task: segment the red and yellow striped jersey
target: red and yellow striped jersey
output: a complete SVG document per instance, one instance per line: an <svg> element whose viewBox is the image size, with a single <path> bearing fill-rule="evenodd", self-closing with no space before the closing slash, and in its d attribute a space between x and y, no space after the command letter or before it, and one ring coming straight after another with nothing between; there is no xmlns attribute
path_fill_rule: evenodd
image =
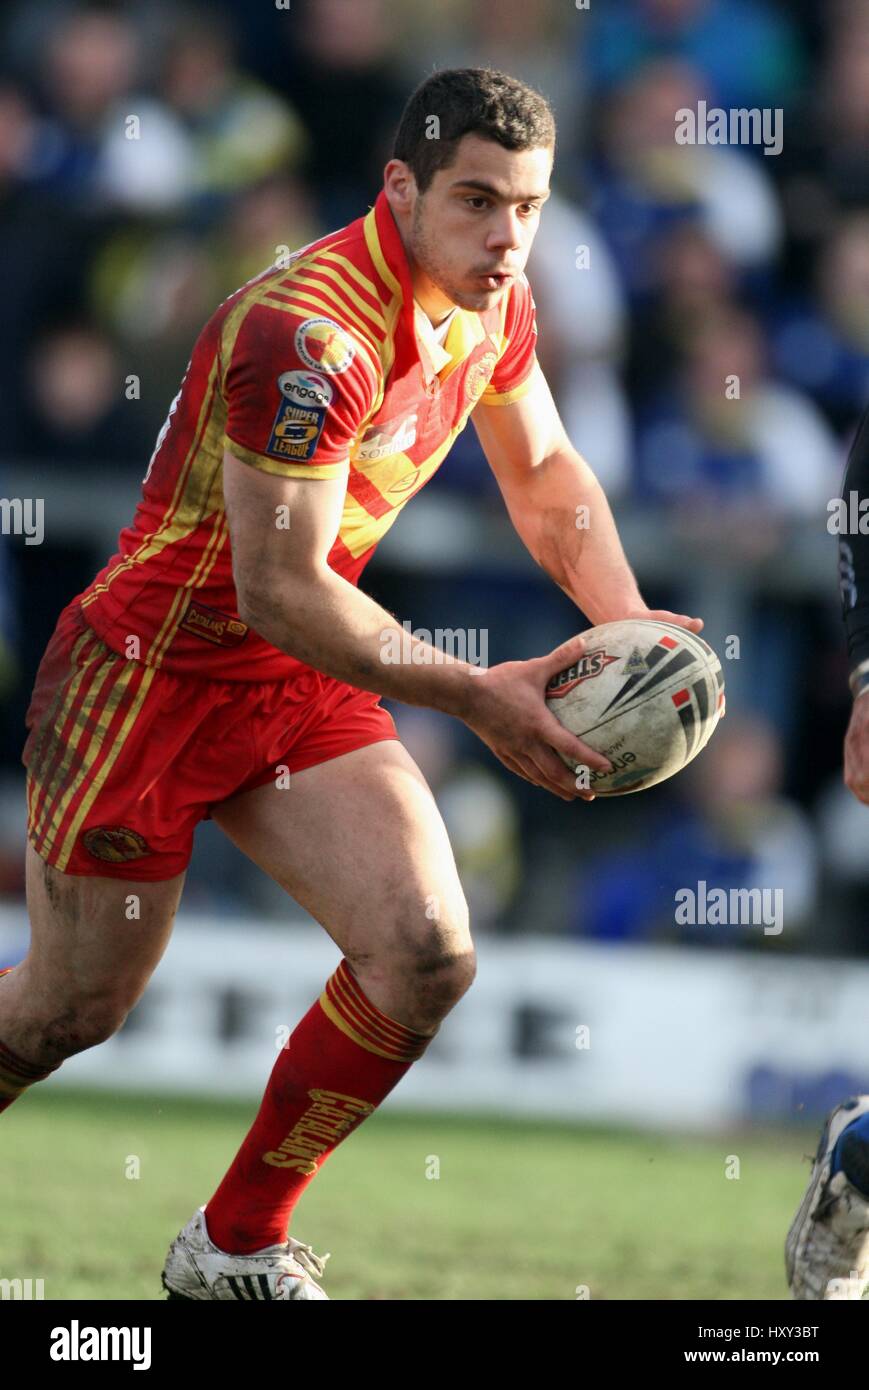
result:
<svg viewBox="0 0 869 1390"><path fill-rule="evenodd" d="M376 546L407 503L436 472L478 400L496 404L516 400L528 389L535 358L535 315L531 290L522 276L492 309L479 314L457 308L450 321L442 367L416 329L412 281L405 250L383 191L367 215L303 248L243 286L219 306L199 335L179 390L156 442L133 523L119 537L118 551L79 597L86 621L110 647L147 665L217 679L280 680L304 665L271 645L239 619L222 485L223 448L251 466L279 476L326 478L341 475L349 457L349 472L340 528L327 560L332 569L355 584Z"/></svg>

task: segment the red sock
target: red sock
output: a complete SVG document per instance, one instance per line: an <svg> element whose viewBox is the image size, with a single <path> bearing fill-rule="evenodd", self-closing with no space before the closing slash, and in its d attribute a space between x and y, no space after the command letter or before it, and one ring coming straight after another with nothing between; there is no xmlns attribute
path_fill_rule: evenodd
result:
<svg viewBox="0 0 869 1390"><path fill-rule="evenodd" d="M234 1161L205 1209L210 1239L222 1250L243 1255L286 1240L290 1217L301 1194L332 1151L385 1098L431 1041L431 1036L418 1033L389 1018L368 1000L344 959L319 998L297 1026L275 1064L258 1114Z"/></svg>
<svg viewBox="0 0 869 1390"><path fill-rule="evenodd" d="M36 1082L44 1079L58 1068L42 1069L19 1057L0 1041L0 1113L10 1106L23 1091ZM11 971L14 967L0 969L0 978Z"/></svg>

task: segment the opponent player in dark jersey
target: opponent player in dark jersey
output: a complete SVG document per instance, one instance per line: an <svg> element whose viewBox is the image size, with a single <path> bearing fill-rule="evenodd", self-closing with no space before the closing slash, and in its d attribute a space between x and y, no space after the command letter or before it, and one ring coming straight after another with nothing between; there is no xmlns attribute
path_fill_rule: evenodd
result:
<svg viewBox="0 0 869 1390"><path fill-rule="evenodd" d="M623 553L605 495L567 438L535 355L535 309L523 271L549 187L556 129L544 98L502 73L456 69L429 78L407 104L377 202L365 216L270 268L221 305L201 333L148 469L135 521L120 536L118 552L63 613L43 658L29 712L27 889L34 948L0 983L0 1109L75 1053L113 1034L142 992L168 941L197 821L210 815L240 848L320 922L342 951L341 963L277 1059L255 1122L216 1192L173 1242L162 1277L170 1295L196 1299L321 1298L322 1259L286 1233L297 1199L330 1153L391 1092L473 980L475 966L467 910L446 831L430 790L379 702L381 695L446 711L465 722L512 772L564 798L588 798L555 750L605 773L610 765L566 731L545 707L544 686L582 652L577 636L546 656L480 671L413 638L405 660L384 660L385 643L408 643L405 630L357 586L360 573L385 529L436 470L470 413L512 520L532 555L593 623L655 615L699 631L700 620L647 609ZM135 922L124 911L131 892L141 905Z"/></svg>
<svg viewBox="0 0 869 1390"><path fill-rule="evenodd" d="M854 1096L834 1107L825 1122L807 1189L786 1240L786 1263L789 1282L795 1299L819 1301L863 1298L869 1285L869 1094ZM843 512L849 519L848 529L839 532L840 589L850 662L849 681L853 702L844 748L844 782L861 803L869 804L869 518L869 407L864 411L849 455L842 487Z"/></svg>

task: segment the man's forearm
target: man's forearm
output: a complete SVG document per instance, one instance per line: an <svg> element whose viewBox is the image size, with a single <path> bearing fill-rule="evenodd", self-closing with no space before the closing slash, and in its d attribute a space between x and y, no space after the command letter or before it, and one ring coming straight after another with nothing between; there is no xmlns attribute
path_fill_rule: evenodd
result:
<svg viewBox="0 0 869 1390"><path fill-rule="evenodd" d="M840 582L843 618L847 635L851 673L851 688L854 695L865 694L869 687L869 538L859 527L839 537L840 569ZM852 494L856 495L858 509L869 495L869 406L864 411L848 457L842 488L842 497L850 505Z"/></svg>
<svg viewBox="0 0 869 1390"><path fill-rule="evenodd" d="M512 483L504 495L513 524L535 560L596 625L646 607L622 547L608 501L598 481L580 456L572 451L552 455L517 482Z"/></svg>
<svg viewBox="0 0 869 1390"><path fill-rule="evenodd" d="M480 669L456 658L411 635L388 612L343 577L328 568L302 580L294 576L265 596L248 599L241 615L259 635L274 646L326 675L406 703L438 709L461 718L470 709L474 682Z"/></svg>

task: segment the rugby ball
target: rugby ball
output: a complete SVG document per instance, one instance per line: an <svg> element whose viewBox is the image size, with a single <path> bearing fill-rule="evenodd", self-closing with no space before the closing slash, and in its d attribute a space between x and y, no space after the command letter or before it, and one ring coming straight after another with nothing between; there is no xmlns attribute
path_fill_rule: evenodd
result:
<svg viewBox="0 0 869 1390"><path fill-rule="evenodd" d="M646 619L630 619L603 624L584 631L585 651L576 663L552 678L544 691L547 705L563 725L613 764L611 773L588 769L589 789L597 796L620 795L640 791L670 778L692 761L708 742L724 709L724 682L720 661L710 646L698 636L677 625ZM573 772L579 764L560 754Z"/></svg>

